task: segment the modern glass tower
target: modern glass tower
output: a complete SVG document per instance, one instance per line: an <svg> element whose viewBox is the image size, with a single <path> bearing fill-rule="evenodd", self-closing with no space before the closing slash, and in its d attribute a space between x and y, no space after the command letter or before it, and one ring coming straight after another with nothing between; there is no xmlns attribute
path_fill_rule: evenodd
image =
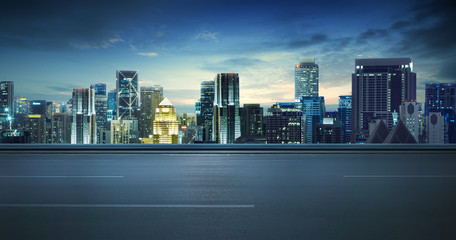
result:
<svg viewBox="0 0 456 240"><path fill-rule="evenodd" d="M425 116L429 116L429 112L439 112L444 117L445 129L445 143L456 143L456 83L427 83L425 90ZM429 122L425 123L429 125Z"/></svg>
<svg viewBox="0 0 456 240"><path fill-rule="evenodd" d="M114 89L108 92L108 99L107 116L108 114L107 121L110 122L111 120L115 120L117 116L117 93L116 89ZM109 122L108 125L110 125Z"/></svg>
<svg viewBox="0 0 456 240"><path fill-rule="evenodd" d="M197 126L201 126L202 136L201 141L206 142L212 142L212 128L213 122L214 100L214 81L202 81L201 84L201 92L199 104L199 113L197 113Z"/></svg>
<svg viewBox="0 0 456 240"><path fill-rule="evenodd" d="M343 96L339 96L338 115L338 120L342 123L343 135L344 133L343 141L344 143L348 143L352 140L351 136L352 118L352 96L350 95L345 95Z"/></svg>
<svg viewBox="0 0 456 240"><path fill-rule="evenodd" d="M14 112L14 83L11 81L3 81L1 82L0 83L0 130L7 127L8 125L8 130L11 125L12 120Z"/></svg>
<svg viewBox="0 0 456 240"><path fill-rule="evenodd" d="M315 143L314 130L315 126L322 123L325 112L325 102L324 97L302 97L301 101L302 107L303 118L302 129L303 130L302 137L302 143Z"/></svg>
<svg viewBox="0 0 456 240"><path fill-rule="evenodd" d="M352 139L354 143L365 142L369 135L369 131L368 127L370 122L376 119L383 119L391 131L393 124L393 113L398 113L402 101L416 101L416 75L413 71L413 62L411 58L374 58L370 59L355 59L355 72L352 76Z"/></svg>
<svg viewBox="0 0 456 240"><path fill-rule="evenodd" d="M215 76L214 83L214 109L213 116L212 137L212 141L223 144L231 144L235 142L235 140L241 136L239 106L239 78L238 73L220 73Z"/></svg>
<svg viewBox="0 0 456 240"><path fill-rule="evenodd" d="M141 138L150 138L153 134L153 122L155 117L156 109L161 101L163 100L163 89L160 85L156 85L152 87L141 87L140 93L141 95L140 97L141 101L140 108L139 129L139 133Z"/></svg>
<svg viewBox="0 0 456 240"><path fill-rule="evenodd" d="M266 135L268 144L300 144L302 140L302 131L301 126L303 114L301 108L297 108L296 103L292 102L278 102L268 109L266 116Z"/></svg>
<svg viewBox="0 0 456 240"><path fill-rule="evenodd" d="M107 112L108 106L106 88L106 83L99 83L95 84L92 84L89 89L93 89L94 93L94 108L96 115L97 137L97 143L105 143L107 142L103 142L103 137L102 139L103 132L107 131L107 129L109 129L107 118Z"/></svg>
<svg viewBox="0 0 456 240"><path fill-rule="evenodd" d="M315 58L301 58L300 63L295 66L295 99L300 100L304 97L319 97L319 68L318 64L315 64Z"/></svg>
<svg viewBox="0 0 456 240"><path fill-rule="evenodd" d="M96 120L94 94L94 90L92 89L78 88L80 89L73 89L73 102L72 113L71 136L71 144L96 144L97 142Z"/></svg>
<svg viewBox="0 0 456 240"><path fill-rule="evenodd" d="M241 120L241 133L242 137L264 136L263 121L263 108L259 106L261 105L259 104L244 104L243 106L243 110Z"/></svg>
<svg viewBox="0 0 456 240"><path fill-rule="evenodd" d="M117 99L117 119L128 120L138 120L139 108L139 97L140 99L138 80L138 72L136 71L118 70L116 73L117 83L116 81Z"/></svg>

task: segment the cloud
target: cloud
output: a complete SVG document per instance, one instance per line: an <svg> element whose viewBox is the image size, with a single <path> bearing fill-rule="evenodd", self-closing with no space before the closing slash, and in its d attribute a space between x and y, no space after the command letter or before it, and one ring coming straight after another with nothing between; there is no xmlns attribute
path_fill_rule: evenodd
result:
<svg viewBox="0 0 456 240"><path fill-rule="evenodd" d="M199 40L197 39L207 40L211 40L215 42L219 42L217 35L220 33L218 32L210 32L206 30L204 30L199 33L195 35L194 39Z"/></svg>
<svg viewBox="0 0 456 240"><path fill-rule="evenodd" d="M360 42L363 42L367 40L374 39L382 38L388 35L388 31L385 29L374 29L370 28L360 34L357 39L359 43Z"/></svg>
<svg viewBox="0 0 456 240"><path fill-rule="evenodd" d="M319 44L327 41L328 40L328 36L325 34L318 33L313 35L308 39L302 40L297 40L291 41L288 43L288 47L292 49L294 49L306 47L313 45Z"/></svg>
<svg viewBox="0 0 456 240"><path fill-rule="evenodd" d="M136 54L138 55L152 57L158 56L158 53L154 52L141 52Z"/></svg>

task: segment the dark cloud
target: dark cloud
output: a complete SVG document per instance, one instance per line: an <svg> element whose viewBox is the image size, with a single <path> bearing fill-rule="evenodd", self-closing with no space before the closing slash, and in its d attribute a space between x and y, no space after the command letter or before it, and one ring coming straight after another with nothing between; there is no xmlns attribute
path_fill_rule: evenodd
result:
<svg viewBox="0 0 456 240"><path fill-rule="evenodd" d="M221 61L220 62L207 64L201 68L201 69L214 72L235 72L241 70L239 69L243 69L251 67L257 64L262 64L266 63L263 60L255 58L239 57L241 58L232 58Z"/></svg>
<svg viewBox="0 0 456 240"><path fill-rule="evenodd" d="M288 43L288 47L291 49L295 49L299 48L306 47L313 45L319 44L328 41L328 36L325 34L318 33L311 36L310 38L302 40L295 40L291 41Z"/></svg>
<svg viewBox="0 0 456 240"><path fill-rule="evenodd" d="M361 33L358 37L358 42L360 42L372 39L385 37L386 36L388 35L388 31L384 29L374 29L370 28L365 31Z"/></svg>

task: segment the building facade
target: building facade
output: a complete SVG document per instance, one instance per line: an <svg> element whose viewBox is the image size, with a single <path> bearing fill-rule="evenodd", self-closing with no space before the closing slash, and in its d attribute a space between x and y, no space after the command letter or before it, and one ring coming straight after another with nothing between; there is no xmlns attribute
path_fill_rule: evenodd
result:
<svg viewBox="0 0 456 240"><path fill-rule="evenodd" d="M96 144L97 142L96 116L95 109L95 104L94 89L79 88L77 89L73 89L72 106L71 140L71 144Z"/></svg>
<svg viewBox="0 0 456 240"><path fill-rule="evenodd" d="M266 139L268 144L300 144L302 140L302 120L303 114L301 108L297 108L295 103L291 102L281 102L273 105L269 108L265 117L266 121Z"/></svg>
<svg viewBox="0 0 456 240"><path fill-rule="evenodd" d="M104 131L105 132L109 130L108 121L107 111L108 109L108 99L106 89L106 83L98 83L96 84L92 84L89 89L93 89L94 93L94 108L96 116L97 139L97 143L105 144L106 142L103 138Z"/></svg>
<svg viewBox="0 0 456 240"><path fill-rule="evenodd" d="M314 135L314 131L316 124L321 124L325 113L325 102L324 97L302 97L301 102L300 101L303 116L302 123L302 138L301 143L311 143L315 142Z"/></svg>
<svg viewBox="0 0 456 240"><path fill-rule="evenodd" d="M301 58L300 63L295 66L295 100L301 100L302 97L319 97L319 68L318 64L315 64L315 58Z"/></svg>
<svg viewBox="0 0 456 240"><path fill-rule="evenodd" d="M159 105L157 109L154 122L153 143L156 144L178 144L179 128L179 121L177 121L177 115L174 107L170 101L166 97Z"/></svg>
<svg viewBox="0 0 456 240"><path fill-rule="evenodd" d="M116 80L117 99L116 103L117 103L117 119L128 120L138 120L139 108L140 98L138 76L138 71L118 70L116 73L117 82Z"/></svg>
<svg viewBox="0 0 456 240"><path fill-rule="evenodd" d="M421 120L421 115L419 111L419 105L417 102L413 101L405 101L401 103L399 112L401 121L402 121L408 130L410 134L414 137L415 140L418 144L420 142L421 128L422 123Z"/></svg>
<svg viewBox="0 0 456 240"><path fill-rule="evenodd" d="M456 143L456 83L427 83L425 89L425 116L429 116L429 112L440 112L444 118L445 130L445 143ZM429 124L429 122L426 123Z"/></svg>
<svg viewBox="0 0 456 240"><path fill-rule="evenodd" d="M263 108L259 106L261 105L259 104L244 104L242 113L241 118L241 136L245 138L249 137L260 136L264 136L264 131L263 126L264 128L263 113Z"/></svg>
<svg viewBox="0 0 456 240"><path fill-rule="evenodd" d="M365 142L369 134L368 127L369 123L375 119L383 119L390 130L393 126L393 113L398 113L402 101L416 101L416 75L413 71L413 62L411 58L374 58L370 59L355 59L355 72L352 76L352 141L355 143Z"/></svg>
<svg viewBox="0 0 456 240"><path fill-rule="evenodd" d="M212 137L212 141L223 144L231 144L235 142L235 140L241 136L239 108L239 77L237 73L220 73L215 76L214 83L214 105L213 116Z"/></svg>
<svg viewBox="0 0 456 240"><path fill-rule="evenodd" d="M350 95L346 95L342 96L339 96L338 113L338 119L341 123L344 134L343 142L346 143L351 143L352 139L351 133L352 129L351 130L352 124L352 96Z"/></svg>
<svg viewBox="0 0 456 240"><path fill-rule="evenodd" d="M212 138L213 112L214 114L214 81L202 81L201 84L201 89L200 98L198 106L199 110L197 113L197 126L200 126L198 135L202 137L198 140L204 142L209 142L213 141Z"/></svg>

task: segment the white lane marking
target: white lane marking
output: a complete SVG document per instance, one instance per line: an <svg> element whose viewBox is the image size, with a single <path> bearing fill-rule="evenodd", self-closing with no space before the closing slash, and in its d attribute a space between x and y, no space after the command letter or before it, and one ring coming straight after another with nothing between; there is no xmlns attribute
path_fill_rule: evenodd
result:
<svg viewBox="0 0 456 240"><path fill-rule="evenodd" d="M0 207L24 207L45 208L253 208L256 206L253 204L0 204Z"/></svg>
<svg viewBox="0 0 456 240"><path fill-rule="evenodd" d="M347 178L456 178L456 175L345 175L342 177Z"/></svg>
<svg viewBox="0 0 456 240"><path fill-rule="evenodd" d="M27 176L23 175L25 176L0 176L0 178L124 178L124 176L70 176L59 175L53 176L52 175L46 176L47 175L39 176L40 175L32 176Z"/></svg>

